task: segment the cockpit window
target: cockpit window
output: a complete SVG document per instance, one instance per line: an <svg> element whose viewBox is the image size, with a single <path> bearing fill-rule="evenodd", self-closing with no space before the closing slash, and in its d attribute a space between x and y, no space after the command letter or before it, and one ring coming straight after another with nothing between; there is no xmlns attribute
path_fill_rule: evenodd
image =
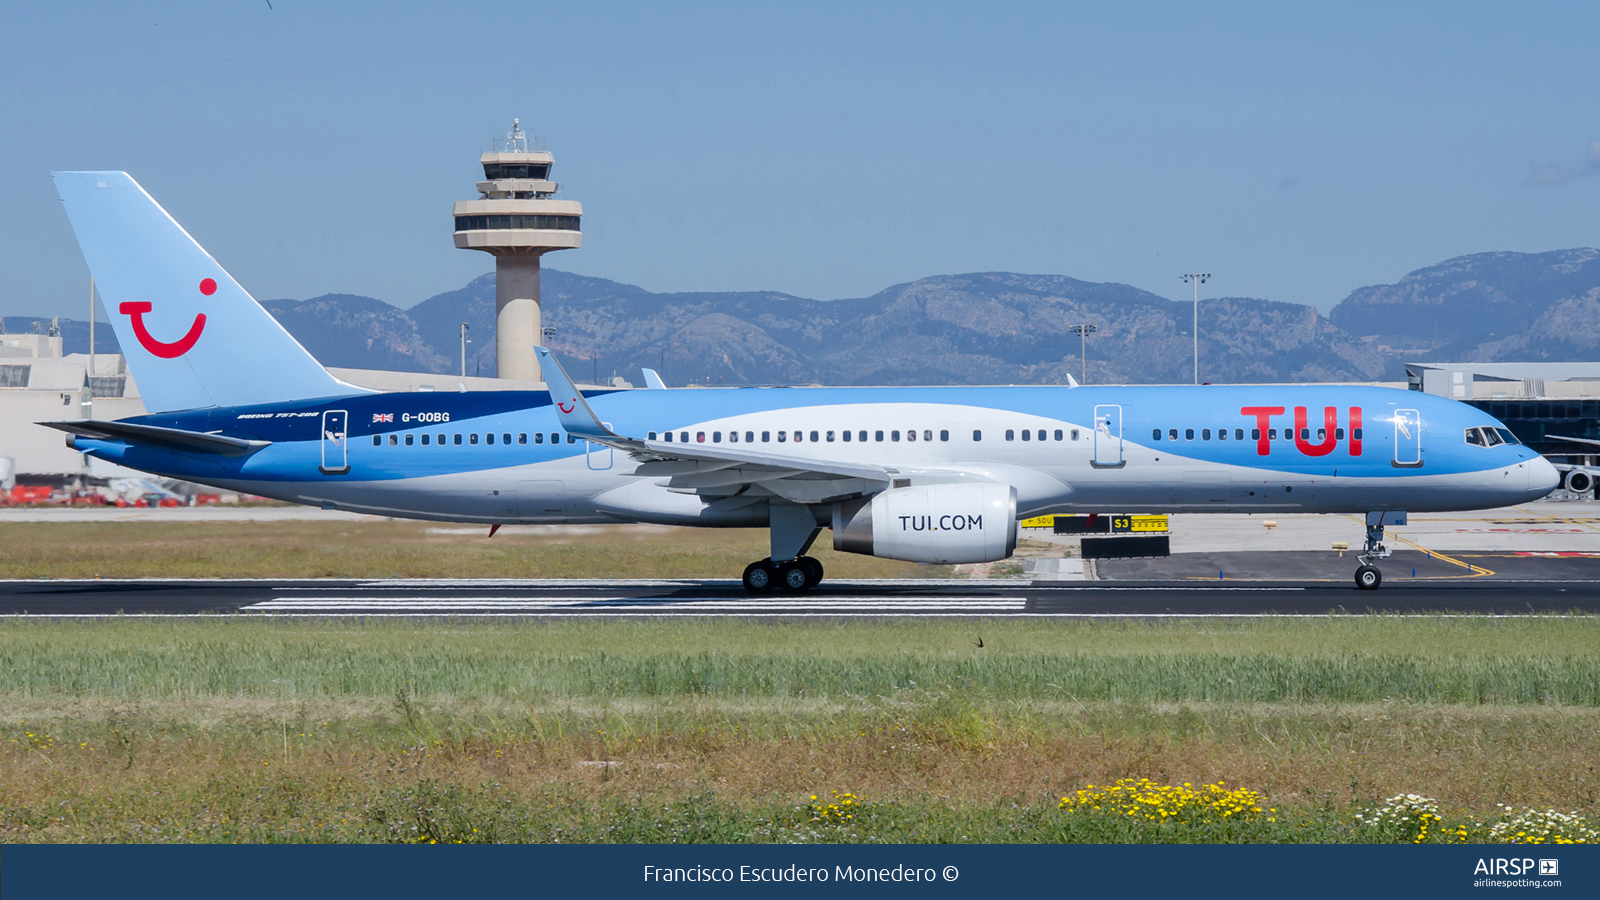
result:
<svg viewBox="0 0 1600 900"><path fill-rule="evenodd" d="M1479 446L1484 446L1485 444L1482 432L1477 428L1469 428L1465 430L1465 439L1467 444Z"/></svg>
<svg viewBox="0 0 1600 900"><path fill-rule="evenodd" d="M1505 442L1495 429L1486 427L1482 429L1486 442L1487 446L1495 446Z"/></svg>
<svg viewBox="0 0 1600 900"><path fill-rule="evenodd" d="M1514 445L1522 443L1512 432L1504 428L1497 428L1493 430L1502 438L1505 443Z"/></svg>

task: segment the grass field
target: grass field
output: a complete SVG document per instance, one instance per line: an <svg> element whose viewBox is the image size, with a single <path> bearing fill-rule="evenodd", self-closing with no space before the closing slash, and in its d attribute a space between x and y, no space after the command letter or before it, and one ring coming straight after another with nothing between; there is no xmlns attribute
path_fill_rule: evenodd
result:
<svg viewBox="0 0 1600 900"><path fill-rule="evenodd" d="M361 521L317 521L0 523L0 578L252 577L257 578L597 577L738 578L748 563L769 555L767 531L751 529L698 529L640 525L512 527L489 539L487 526L458 526L375 518ZM950 569L832 552L826 531L811 550L832 577L946 577Z"/></svg>
<svg viewBox="0 0 1600 900"><path fill-rule="evenodd" d="M1401 792L1437 797L1446 820L1477 836L1501 803L1600 815L1600 620L1590 618L1249 620L1150 624L998 621L425 623L284 622L218 619L0 623L0 840L493 840L662 841L1401 840L1405 827L1368 828L1353 818ZM1215 783L1260 792L1263 812L1157 821L1056 808L1080 788L1140 777L1170 785ZM847 819L827 807L836 790L863 798Z"/></svg>

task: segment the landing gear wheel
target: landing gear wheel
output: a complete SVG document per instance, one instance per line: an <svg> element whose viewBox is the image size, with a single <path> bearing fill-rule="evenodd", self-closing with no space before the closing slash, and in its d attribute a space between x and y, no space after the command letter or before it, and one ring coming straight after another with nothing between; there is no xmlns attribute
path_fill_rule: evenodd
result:
<svg viewBox="0 0 1600 900"><path fill-rule="evenodd" d="M802 560L794 560L781 566L778 572L778 583L785 590L797 592L809 590L814 584L811 569Z"/></svg>
<svg viewBox="0 0 1600 900"><path fill-rule="evenodd" d="M744 571L742 578L743 584L746 590L751 593L764 593L773 589L778 585L777 571L770 559L750 563Z"/></svg>
<svg viewBox="0 0 1600 900"><path fill-rule="evenodd" d="M810 577L810 582L807 588L814 587L821 582L824 576L824 572L822 564L814 558L808 557L800 557L797 561L807 567Z"/></svg>
<svg viewBox="0 0 1600 900"><path fill-rule="evenodd" d="M1375 590L1380 586L1382 578L1380 570L1370 565L1363 565L1357 569L1354 577L1357 587L1363 590Z"/></svg>

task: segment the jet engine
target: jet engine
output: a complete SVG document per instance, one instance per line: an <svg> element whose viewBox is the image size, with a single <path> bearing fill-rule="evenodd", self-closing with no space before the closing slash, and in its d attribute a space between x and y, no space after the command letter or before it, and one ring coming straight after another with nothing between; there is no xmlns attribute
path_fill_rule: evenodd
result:
<svg viewBox="0 0 1600 900"><path fill-rule="evenodd" d="M834 504L832 512L835 550L915 562L945 564L990 562L1010 557L1017 544L1016 489L1008 484L930 484L892 489L867 498Z"/></svg>
<svg viewBox="0 0 1600 900"><path fill-rule="evenodd" d="M1595 473L1590 470L1578 468L1568 471L1563 478L1561 486L1570 492L1578 494L1588 493L1595 488Z"/></svg>

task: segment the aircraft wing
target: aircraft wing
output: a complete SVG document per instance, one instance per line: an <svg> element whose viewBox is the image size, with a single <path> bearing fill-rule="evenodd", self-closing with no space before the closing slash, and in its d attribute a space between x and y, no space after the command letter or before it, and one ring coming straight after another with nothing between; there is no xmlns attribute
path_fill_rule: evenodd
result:
<svg viewBox="0 0 1600 900"><path fill-rule="evenodd" d="M130 423L92 420L56 420L36 423L78 436L101 440L111 440L137 445L151 445L173 450L195 453L206 453L227 456L246 456L268 446L273 442L228 437L218 434L196 432L179 429Z"/></svg>
<svg viewBox="0 0 1600 900"><path fill-rule="evenodd" d="M808 458L725 446L644 440L618 435L597 418L568 376L546 348L535 347L561 426L569 433L599 444L627 452L643 462L635 474L642 476L666 476L668 489L705 494L732 493L749 485L760 484L780 495L794 499L816 495L816 499L797 502L818 502L835 496L875 492L889 487L893 473L883 466Z"/></svg>

